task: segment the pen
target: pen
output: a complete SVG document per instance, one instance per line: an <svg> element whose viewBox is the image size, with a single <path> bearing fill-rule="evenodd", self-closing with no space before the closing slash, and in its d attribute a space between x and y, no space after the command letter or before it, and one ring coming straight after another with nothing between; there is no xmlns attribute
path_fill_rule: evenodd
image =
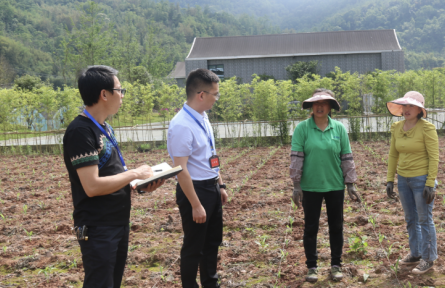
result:
<svg viewBox="0 0 445 288"><path fill-rule="evenodd" d="M154 170L154 172L162 172L162 169L158 170Z"/></svg>

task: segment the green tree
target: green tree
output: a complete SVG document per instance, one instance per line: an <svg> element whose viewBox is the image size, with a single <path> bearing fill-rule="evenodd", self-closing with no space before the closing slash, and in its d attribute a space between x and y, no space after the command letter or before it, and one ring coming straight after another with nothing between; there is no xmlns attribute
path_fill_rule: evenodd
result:
<svg viewBox="0 0 445 288"><path fill-rule="evenodd" d="M299 61L295 63L290 65L285 68L291 81L296 82L298 78L299 79L302 78L307 74L309 78L314 79L313 75L318 74L319 74L319 66L318 61L314 60L312 61Z"/></svg>

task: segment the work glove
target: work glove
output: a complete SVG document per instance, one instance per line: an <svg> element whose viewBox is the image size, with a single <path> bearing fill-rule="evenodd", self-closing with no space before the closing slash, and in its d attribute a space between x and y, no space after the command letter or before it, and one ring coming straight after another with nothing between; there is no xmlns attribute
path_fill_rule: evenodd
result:
<svg viewBox="0 0 445 288"><path fill-rule="evenodd" d="M398 196L397 195L394 191L394 182L387 182L386 193L387 191L387 196L392 199L397 199Z"/></svg>
<svg viewBox="0 0 445 288"><path fill-rule="evenodd" d="M424 189L423 193L423 197L426 201L427 204L429 204L434 200L435 196L435 188L433 187L425 186Z"/></svg>
<svg viewBox="0 0 445 288"><path fill-rule="evenodd" d="M302 203L303 197L303 193L299 182L295 182L293 192L292 199L294 203L297 207L298 208L300 208L300 204Z"/></svg>
<svg viewBox="0 0 445 288"><path fill-rule="evenodd" d="M353 183L347 183L347 189L349 196L350 197L352 201L356 201L360 203L361 201L360 197L359 197L356 189Z"/></svg>

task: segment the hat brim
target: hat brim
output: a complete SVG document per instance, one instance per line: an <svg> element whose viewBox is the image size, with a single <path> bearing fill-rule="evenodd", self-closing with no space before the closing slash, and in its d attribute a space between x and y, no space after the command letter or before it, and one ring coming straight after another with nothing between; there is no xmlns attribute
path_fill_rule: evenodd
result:
<svg viewBox="0 0 445 288"><path fill-rule="evenodd" d="M403 106L409 105L413 105L422 109L423 115L422 117L425 118L427 117L427 112L425 108L420 104L415 103L411 101L407 101L406 98L400 98L393 101L387 102L387 108L390 114L394 116L400 117L403 116Z"/></svg>
<svg viewBox="0 0 445 288"><path fill-rule="evenodd" d="M317 95L305 100L302 104L302 108L304 109L308 109L312 108L314 102L326 100L329 100L330 102L331 109L333 109L337 111L340 111L340 105L338 101L334 98L332 96L322 95Z"/></svg>

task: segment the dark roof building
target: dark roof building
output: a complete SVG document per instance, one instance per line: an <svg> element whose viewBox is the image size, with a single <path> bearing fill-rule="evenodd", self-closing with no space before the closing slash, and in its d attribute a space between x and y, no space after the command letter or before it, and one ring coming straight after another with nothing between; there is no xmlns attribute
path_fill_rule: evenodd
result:
<svg viewBox="0 0 445 288"><path fill-rule="evenodd" d="M207 68L213 70L221 77L230 77L237 76L246 82L250 82L252 73L273 76L279 80L288 79L285 67L298 61L305 61L318 60L320 67L320 72L322 76L334 70L337 65L344 71L364 73L378 69L404 71L404 55L397 38L395 30L368 30L366 31L346 31L324 32L267 35L200 38L195 39L189 54L185 60L185 68L187 76L191 70L198 68Z"/></svg>
<svg viewBox="0 0 445 288"><path fill-rule="evenodd" d="M175 78L179 87L184 87L185 85L186 72L185 67L185 62L177 62L174 69L172 71L167 77L170 78Z"/></svg>

